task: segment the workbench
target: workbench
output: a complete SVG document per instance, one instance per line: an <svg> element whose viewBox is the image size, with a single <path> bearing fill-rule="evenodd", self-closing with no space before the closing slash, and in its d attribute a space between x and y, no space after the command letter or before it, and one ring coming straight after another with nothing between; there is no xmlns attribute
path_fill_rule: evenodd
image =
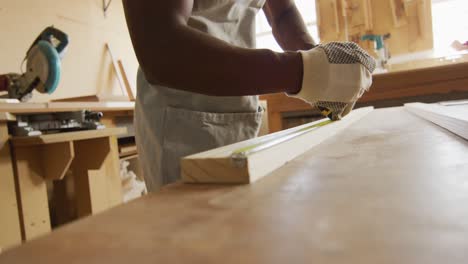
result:
<svg viewBox="0 0 468 264"><path fill-rule="evenodd" d="M468 263L468 252L468 142L450 132L418 117L400 107L375 110L348 128L270 174L250 185L186 185L179 183L167 187L159 192L58 229L47 236L34 240L0 255L0 263L88 263L326 263L354 263L358 264L393 263Z"/></svg>
<svg viewBox="0 0 468 264"><path fill-rule="evenodd" d="M373 75L373 83L369 91L363 95L357 103L357 107L362 106L386 107L395 106L401 106L405 103L417 101L428 103L449 100L468 99L468 61L462 60L452 64L434 65L430 65L436 63L431 61L427 62L429 66L421 68L412 68ZM309 111L313 110L309 104L299 99L287 96L283 93L279 93L260 96L261 99L267 101L268 109L269 132L276 132L288 128L283 125L283 116L288 113ZM418 63L417 67L422 67Z"/></svg>
<svg viewBox="0 0 468 264"><path fill-rule="evenodd" d="M70 168L73 172L73 183L75 187L75 200L77 217L82 217L97 213L122 203L121 183L119 173L119 154L117 144L117 136L126 133L126 129L113 126L113 117L119 113L133 111L134 103L126 102L108 103L0 103L0 210L2 214L0 218L0 248L7 248L48 233L52 230L49 207L49 200L46 183L50 181L53 185L54 196L57 201L55 210L59 218L71 207L67 198L66 182L63 178ZM104 111L111 114L106 117L105 122L108 127L104 129L41 135L32 137L13 137L8 134L7 122L14 121L16 114L31 113L48 113L83 110L84 108L96 111ZM57 221L64 223L65 219Z"/></svg>

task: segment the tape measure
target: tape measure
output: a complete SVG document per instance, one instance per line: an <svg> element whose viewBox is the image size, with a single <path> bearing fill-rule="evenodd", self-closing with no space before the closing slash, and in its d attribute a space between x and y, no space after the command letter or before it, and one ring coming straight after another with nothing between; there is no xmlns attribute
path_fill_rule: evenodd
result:
<svg viewBox="0 0 468 264"><path fill-rule="evenodd" d="M311 131L329 124L336 121L325 120L324 121L311 125L295 131L292 131L288 133L270 137L266 136L264 139L259 142L252 145L241 148L233 151L231 157L234 159L245 159L247 156L265 149L267 149L279 144L287 141Z"/></svg>

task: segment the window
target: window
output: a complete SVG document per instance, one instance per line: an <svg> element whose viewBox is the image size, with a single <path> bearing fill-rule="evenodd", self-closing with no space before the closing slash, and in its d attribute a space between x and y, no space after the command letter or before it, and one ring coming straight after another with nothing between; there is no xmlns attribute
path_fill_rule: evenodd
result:
<svg viewBox="0 0 468 264"><path fill-rule="evenodd" d="M276 42L274 38L270 27L262 10L257 16L256 33L257 31L257 48L265 48L270 49L276 51L283 51ZM318 37L318 33L316 21L315 0L296 0L295 3L302 15L306 24L307 28L316 42L319 41Z"/></svg>
<svg viewBox="0 0 468 264"><path fill-rule="evenodd" d="M451 45L453 41L458 40L463 43L468 41L468 23L467 19L468 9L468 0L432 0L432 11L434 42L434 49L437 54L446 54L452 51Z"/></svg>
<svg viewBox="0 0 468 264"><path fill-rule="evenodd" d="M468 41L468 23L466 19L466 14L468 14L468 0L432 0L432 7L434 42L434 50L436 54L446 54L452 50L450 46L454 40L458 40L463 43ZM278 45L272 35L271 29L262 11L257 17L257 48L266 48L278 51L282 50ZM296 0L296 4L304 19L308 29L315 41L319 41L316 21L315 0Z"/></svg>

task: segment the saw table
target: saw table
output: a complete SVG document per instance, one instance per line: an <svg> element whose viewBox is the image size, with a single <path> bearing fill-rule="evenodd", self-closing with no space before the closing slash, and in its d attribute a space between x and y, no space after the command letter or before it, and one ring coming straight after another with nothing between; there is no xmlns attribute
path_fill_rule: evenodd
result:
<svg viewBox="0 0 468 264"><path fill-rule="evenodd" d="M341 132L267 176L250 185L232 185L176 184L165 188L160 192L58 229L50 235L34 240L0 255L0 263L98 263L346 263L372 264L379 263L468 263L468 141L401 108L389 108L374 111L351 125L345 133Z"/></svg>

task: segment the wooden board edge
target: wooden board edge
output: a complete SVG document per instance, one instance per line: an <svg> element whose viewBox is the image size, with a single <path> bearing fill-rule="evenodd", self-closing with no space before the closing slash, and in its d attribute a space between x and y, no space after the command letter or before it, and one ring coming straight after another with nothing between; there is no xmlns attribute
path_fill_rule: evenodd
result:
<svg viewBox="0 0 468 264"><path fill-rule="evenodd" d="M233 161L231 157L232 151L243 145L243 142L186 157L181 160L181 175L183 182L188 183L251 183L265 176L269 173L282 166L289 161L309 150L323 141L331 137L353 123L366 115L373 110L373 107L366 107L355 110L342 120L328 125L307 133L285 142L247 157L243 165ZM285 144L293 144L297 149L290 150ZM321 135L320 139L316 141L317 132ZM224 153L223 157L216 156L221 152ZM274 155L275 151L279 151L280 155ZM266 168L265 164L270 165L274 163L274 165ZM254 142L251 140L247 140L249 143ZM316 123L317 122L313 122L305 126ZM208 155L213 154L212 158Z"/></svg>
<svg viewBox="0 0 468 264"><path fill-rule="evenodd" d="M249 183L248 164L241 164L237 166L231 163L233 162L229 156L225 158L216 158L212 159L208 158L204 159L197 159L183 158L181 161L181 178L184 183L222 183L226 184L241 183ZM215 177L218 173L224 176L222 177Z"/></svg>
<svg viewBox="0 0 468 264"><path fill-rule="evenodd" d="M403 105L405 109L419 117L431 122L467 140L468 140L468 121L457 117L446 112L442 109L444 106L435 105L420 103L410 103Z"/></svg>
<svg viewBox="0 0 468 264"><path fill-rule="evenodd" d="M373 107L364 107L356 110L339 122L334 122L305 134L299 136L288 141L283 144L279 144L249 157L249 182L252 183L266 176L270 173L303 154L311 150L324 141L331 138L365 116L373 110Z"/></svg>

